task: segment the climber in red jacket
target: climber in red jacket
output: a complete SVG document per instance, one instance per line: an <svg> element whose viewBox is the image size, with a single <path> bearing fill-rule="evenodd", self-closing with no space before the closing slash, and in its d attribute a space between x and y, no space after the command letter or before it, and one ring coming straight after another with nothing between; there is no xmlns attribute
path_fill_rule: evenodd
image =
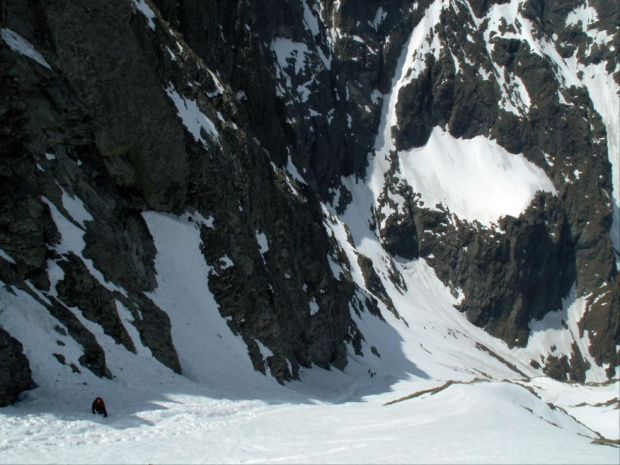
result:
<svg viewBox="0 0 620 465"><path fill-rule="evenodd" d="M106 419L108 417L104 401L101 397L97 397L93 402L92 407L92 413L95 414L103 414Z"/></svg>

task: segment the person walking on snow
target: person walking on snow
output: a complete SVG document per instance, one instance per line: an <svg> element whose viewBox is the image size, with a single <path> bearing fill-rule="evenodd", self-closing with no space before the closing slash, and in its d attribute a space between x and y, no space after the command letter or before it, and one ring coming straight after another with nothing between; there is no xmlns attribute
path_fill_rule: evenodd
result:
<svg viewBox="0 0 620 465"><path fill-rule="evenodd" d="M104 401L101 397L97 397L93 402L91 407L93 415L94 414L103 414L105 419L108 416Z"/></svg>

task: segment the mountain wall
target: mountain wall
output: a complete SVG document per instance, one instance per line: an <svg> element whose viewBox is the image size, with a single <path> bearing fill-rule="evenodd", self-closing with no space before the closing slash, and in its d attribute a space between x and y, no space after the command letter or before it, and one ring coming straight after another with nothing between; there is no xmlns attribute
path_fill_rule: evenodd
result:
<svg viewBox="0 0 620 465"><path fill-rule="evenodd" d="M178 374L183 371L171 332L170 317L151 297L158 286L155 244L143 213L153 211L178 218L185 213L201 232L201 253L210 271L207 285L231 331L243 338L255 369L284 381L298 378L300 367L345 368L348 347L361 355L363 336L351 312L380 318L383 311L398 313L385 286L402 281L396 263L425 259L445 285L461 297L458 308L472 322L513 347L526 347L533 322L566 308L568 300L583 297L587 302L570 353L543 352L531 365L554 378L583 381L594 364L612 377L618 365L620 278L612 225L617 207L618 134L611 111L603 110L600 101L618 102L618 7L616 2L576 0L571 4L540 1L333 1L329 0L229 1L107 0L99 2L55 0L2 0L0 80L0 278L6 292L19 299L34 299L58 322L54 330L75 340L84 350L79 360L69 360L60 342L48 360L111 378L105 354L90 326L92 322L130 352L136 352L133 328L157 360ZM412 160L435 140L492 145L498 159L518 162L542 181L522 208L486 220L456 207L445 197L433 206ZM365 255L355 232L348 242L357 249L357 263L351 263L329 227L361 205L369 216L364 233L382 245L390 271L386 275ZM2 325L4 369L20 371L20 377L1 377L0 393L20 391L32 385L29 363L7 324ZM595 74L603 79L610 94L597 95ZM10 303L0 304L0 322ZM359 265L363 280L351 275Z"/></svg>

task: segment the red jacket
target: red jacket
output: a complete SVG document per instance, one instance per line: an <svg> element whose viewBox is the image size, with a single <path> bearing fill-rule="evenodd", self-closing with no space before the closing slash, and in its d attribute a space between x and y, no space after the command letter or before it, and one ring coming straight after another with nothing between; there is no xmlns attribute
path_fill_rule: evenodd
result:
<svg viewBox="0 0 620 465"><path fill-rule="evenodd" d="M104 401L101 397L97 397L93 402L92 407L92 413L95 414L103 414L106 419L108 417Z"/></svg>

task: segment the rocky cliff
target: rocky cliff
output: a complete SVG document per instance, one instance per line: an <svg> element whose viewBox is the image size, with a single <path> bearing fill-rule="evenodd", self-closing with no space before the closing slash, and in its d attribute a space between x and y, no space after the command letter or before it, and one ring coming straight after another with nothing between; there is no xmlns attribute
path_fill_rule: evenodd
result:
<svg viewBox="0 0 620 465"><path fill-rule="evenodd" d="M74 1L2 0L0 52L0 273L5 295L0 304L4 369L21 375L0 376L4 400L32 385L29 364L9 324L2 323L18 302L36 302L56 322L57 348L48 354L50 363L68 364L76 374L85 369L103 377L112 377L95 328L132 353L140 343L167 368L182 373L168 313L151 298L159 285L155 261L158 252L144 214L152 211L191 221L200 231L202 256L210 271L206 283L230 329L246 343L254 368L284 381L297 378L300 367L345 368L348 347L361 355L364 338L353 315L381 318L382 311L398 312L386 288L404 286L398 263L424 259L460 299L457 308L473 323L514 347L527 346L533 322L566 309L571 298L586 301L568 353L543 352L531 366L559 379L586 380L586 372L595 365L612 376L618 364L620 279L613 216L618 200L617 172L618 32L618 5L614 2L579 0L560 6L548 1L448 1L360 0L200 1L136 0ZM496 215L491 222L463 213L446 199L435 204L415 177L414 155L440 137L456 141L491 141L503 160L515 158L544 181L522 209ZM332 231L361 205L368 217L364 233L380 244L386 255L371 260L354 230L343 244ZM75 361L63 354L64 338L76 340L84 353ZM350 246L356 249L356 263L343 251ZM602 80L612 93L596 94Z"/></svg>

